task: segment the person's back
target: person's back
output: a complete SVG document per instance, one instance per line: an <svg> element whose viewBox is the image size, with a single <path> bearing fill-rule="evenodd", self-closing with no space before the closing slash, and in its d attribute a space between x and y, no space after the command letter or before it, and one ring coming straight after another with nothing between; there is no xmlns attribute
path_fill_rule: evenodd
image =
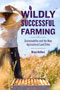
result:
<svg viewBox="0 0 60 90"><path fill-rule="evenodd" d="M0 47L3 47L1 48L5 47L4 48L9 47L17 47L17 30L18 32L17 28L17 24L16 26L18 14L9 12L4 12L2 13L1 11L0 16L1 20L3 18L6 20L1 24L0 29L0 38L1 42L4 42L2 43L4 44L0 43ZM2 15L1 16L1 14L2 14ZM3 17L2 18L2 16L3 16ZM6 17L5 18L5 16L6 16ZM9 16L9 17L8 18L8 16Z"/></svg>

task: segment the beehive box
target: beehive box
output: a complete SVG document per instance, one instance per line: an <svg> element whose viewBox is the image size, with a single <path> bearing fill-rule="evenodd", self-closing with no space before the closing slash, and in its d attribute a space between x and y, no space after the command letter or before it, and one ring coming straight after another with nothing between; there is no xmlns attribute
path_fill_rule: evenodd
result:
<svg viewBox="0 0 60 90"><path fill-rule="evenodd" d="M50 85L46 79L14 79L12 83L12 85L11 90L50 90Z"/></svg>

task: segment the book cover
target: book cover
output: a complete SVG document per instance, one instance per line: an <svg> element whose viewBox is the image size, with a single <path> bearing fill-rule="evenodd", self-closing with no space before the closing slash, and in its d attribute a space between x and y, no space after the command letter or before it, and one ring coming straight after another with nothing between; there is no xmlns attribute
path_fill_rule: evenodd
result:
<svg viewBox="0 0 60 90"><path fill-rule="evenodd" d="M32 90L32 86L38 86L37 88L35 87L33 89L36 90L40 90L38 89L45 90L60 90L60 1L58 0L29 0L9 0L11 1L5 0L0 0L0 90L12 90L16 90L16 89L15 87L12 89L11 89L11 85L14 80L15 80L14 86L23 86L21 89L21 87L17 88L17 89L18 90ZM27 88L24 87L26 85L31 87ZM47 84L48 88L43 86L46 84ZM43 88L39 87L42 86ZM27 83L26 81L27 79Z"/></svg>

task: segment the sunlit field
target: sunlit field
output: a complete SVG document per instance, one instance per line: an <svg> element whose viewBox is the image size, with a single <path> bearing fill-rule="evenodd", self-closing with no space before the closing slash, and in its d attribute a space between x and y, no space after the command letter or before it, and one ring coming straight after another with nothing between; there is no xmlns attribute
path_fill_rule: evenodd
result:
<svg viewBox="0 0 60 90"><path fill-rule="evenodd" d="M34 56L32 57L31 55L29 58L25 58L24 60L22 57L20 61L21 63L22 74L23 78L46 78L49 82L51 86L51 90L60 90L60 55L55 52L51 52L53 53L50 53L45 56L38 58L40 57ZM11 67L9 61L10 60L5 60L3 64L0 68L0 90L10 90L10 86L12 81L14 77L13 73L11 69Z"/></svg>

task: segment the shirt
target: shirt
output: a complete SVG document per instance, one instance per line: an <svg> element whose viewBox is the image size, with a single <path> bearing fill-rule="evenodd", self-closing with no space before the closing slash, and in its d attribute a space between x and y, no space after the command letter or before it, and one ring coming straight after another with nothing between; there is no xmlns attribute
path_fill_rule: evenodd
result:
<svg viewBox="0 0 60 90"><path fill-rule="evenodd" d="M13 47L17 47L17 35L18 29L17 31L15 26L15 28L10 30L11 29L7 30L5 29L0 26L0 48L6 48L11 47L9 48ZM20 19L19 14L16 20L17 23ZM5 20L1 18L3 23Z"/></svg>

